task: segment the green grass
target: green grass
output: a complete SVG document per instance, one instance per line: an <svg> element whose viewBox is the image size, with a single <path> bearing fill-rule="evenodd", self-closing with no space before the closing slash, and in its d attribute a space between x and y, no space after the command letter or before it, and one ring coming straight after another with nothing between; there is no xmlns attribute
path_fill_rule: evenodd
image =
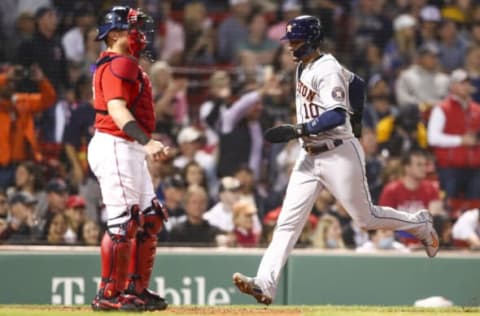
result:
<svg viewBox="0 0 480 316"><path fill-rule="evenodd" d="M165 311L157 312L146 312L141 314L146 315L179 316L197 316L206 315L210 316L221 315L251 316L258 315L271 315L286 316L290 315L301 316L388 316L395 315L422 316L439 315L443 316L464 315L480 315L480 307L472 307L432 308L418 308L402 306L396 307L360 306L276 306L266 307L258 305L249 305L247 306L174 306ZM126 315L124 314L133 315L141 313L124 313L116 312L100 313L91 311L88 306L73 306L29 305L0 305L0 316L47 316L80 315L84 316L104 314L109 316Z"/></svg>

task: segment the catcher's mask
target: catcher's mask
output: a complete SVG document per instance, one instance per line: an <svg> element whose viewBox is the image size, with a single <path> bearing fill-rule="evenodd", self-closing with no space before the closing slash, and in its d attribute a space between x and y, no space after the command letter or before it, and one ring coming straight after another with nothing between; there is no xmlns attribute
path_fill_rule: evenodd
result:
<svg viewBox="0 0 480 316"><path fill-rule="evenodd" d="M152 42L152 38L154 30L154 22L152 18L139 9L134 9L127 6L115 6L102 16L98 25L98 34L95 40L99 41L105 39L109 32L113 30L129 30L129 44L132 54L137 55L141 53L147 53L145 50L148 44Z"/></svg>
<svg viewBox="0 0 480 316"><path fill-rule="evenodd" d="M303 44L293 51L293 55L298 59L301 59L306 56L310 54L318 48L320 44L323 39L323 34L320 20L313 16L307 15L303 15L295 18L289 21L286 26L286 31L285 35L280 40L297 41L303 41Z"/></svg>

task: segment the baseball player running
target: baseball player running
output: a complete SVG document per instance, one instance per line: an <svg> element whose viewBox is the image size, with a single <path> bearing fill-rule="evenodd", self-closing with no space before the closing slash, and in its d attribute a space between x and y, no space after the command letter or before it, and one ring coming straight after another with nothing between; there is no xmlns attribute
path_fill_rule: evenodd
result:
<svg viewBox="0 0 480 316"><path fill-rule="evenodd" d="M272 240L263 257L255 277L248 277L238 272L233 274L233 281L240 291L253 297L260 303L271 304L274 298L281 271L307 219L319 191L326 187L346 209L359 226L366 230L380 229L402 230L409 231L422 241L429 257L434 257L438 250L438 237L432 225L432 219L428 211L424 210L411 214L398 211L392 208L372 205L365 174L365 157L359 141L353 136L350 118L358 104L358 97L363 102L363 93L357 93L361 79L340 65L335 57L320 50L319 45L322 39L321 23L316 17L304 15L287 22L286 33L283 39L287 41L294 60L298 63L296 73L296 108L298 124L273 127L266 131L265 138L271 142L285 142L298 137L304 149L299 155L290 177L282 208Z"/></svg>
<svg viewBox="0 0 480 316"><path fill-rule="evenodd" d="M157 242L157 235L166 219L166 211L155 197L153 186L146 164L146 155L156 160L168 155L168 149L160 142L151 139L150 135L154 129L154 113L151 86L149 79L138 63L138 57L145 48L146 42L145 26L149 24L150 18L140 11L123 6L115 6L103 16L99 25L97 40L103 40L108 48L102 52L97 62L93 79L94 97L94 107L96 111L95 127L96 131L88 147L88 159L90 167L98 179L108 218L106 232L101 243L101 261L102 267L100 288L91 305L94 310L164 310L167 306L165 300L147 288L153 267Z"/></svg>

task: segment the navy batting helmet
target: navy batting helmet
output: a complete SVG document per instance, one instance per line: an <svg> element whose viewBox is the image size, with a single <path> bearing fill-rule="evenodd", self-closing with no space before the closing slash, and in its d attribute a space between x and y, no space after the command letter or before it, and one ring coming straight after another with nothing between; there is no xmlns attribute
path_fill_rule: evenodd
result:
<svg viewBox="0 0 480 316"><path fill-rule="evenodd" d="M115 6L101 17L98 27L98 34L96 38L97 41L102 40L106 37L109 32L113 30L128 30L129 28L128 14L131 8L127 6Z"/></svg>
<svg viewBox="0 0 480 316"><path fill-rule="evenodd" d="M323 34L320 20L313 16L307 15L303 15L295 18L289 21L286 26L286 31L285 35L280 39L285 40L290 40L288 41L300 40L306 43L293 52L295 57L300 58L310 53L318 47L323 39Z"/></svg>

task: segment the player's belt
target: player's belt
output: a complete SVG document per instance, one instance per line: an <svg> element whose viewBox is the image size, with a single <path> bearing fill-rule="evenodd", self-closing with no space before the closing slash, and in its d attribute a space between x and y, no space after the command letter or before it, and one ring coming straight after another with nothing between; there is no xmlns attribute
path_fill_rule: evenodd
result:
<svg viewBox="0 0 480 316"><path fill-rule="evenodd" d="M339 139L335 139L334 141L333 139L333 147L329 147L327 144L317 145L312 145L304 147L305 151L311 155L316 155L325 152L329 150L337 147L343 144L343 140Z"/></svg>

